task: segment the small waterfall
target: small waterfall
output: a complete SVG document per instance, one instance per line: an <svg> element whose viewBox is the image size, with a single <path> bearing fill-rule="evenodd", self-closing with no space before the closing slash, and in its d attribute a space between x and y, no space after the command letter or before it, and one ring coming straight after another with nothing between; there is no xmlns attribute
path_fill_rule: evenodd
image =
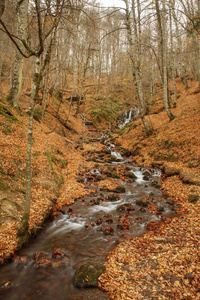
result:
<svg viewBox="0 0 200 300"><path fill-rule="evenodd" d="M132 117L137 118L139 115L139 109L136 107L133 108L135 109L131 108L128 112L127 110L123 115L124 122L118 126L121 130L123 128L131 121Z"/></svg>

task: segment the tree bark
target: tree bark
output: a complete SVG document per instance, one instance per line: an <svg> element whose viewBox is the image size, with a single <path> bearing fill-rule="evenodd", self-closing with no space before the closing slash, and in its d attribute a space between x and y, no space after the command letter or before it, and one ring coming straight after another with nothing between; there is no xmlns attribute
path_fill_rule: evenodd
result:
<svg viewBox="0 0 200 300"><path fill-rule="evenodd" d="M132 63L133 78L134 82L136 97L138 101L138 104L140 112L140 116L145 129L147 135L150 135L152 130L150 128L145 118L144 105L144 99L142 83L141 70L141 42L140 37L141 39L140 9L140 5L139 1L137 1L137 5L138 11L137 10L138 17L138 21L136 18L136 14L135 10L136 6L134 0L132 0L132 7L133 21L135 48L134 47L134 43L133 43L131 26L130 13L128 4L128 0L124 0L124 1L126 5L126 24L128 39L130 47L130 53L129 53ZM134 51L136 54L136 60L134 57Z"/></svg>
<svg viewBox="0 0 200 300"><path fill-rule="evenodd" d="M22 83L23 63L24 59L17 49L16 48L14 67L12 77L12 84L10 92L10 98L12 102L13 106L17 108L19 105L19 100L21 89ZM26 36L27 18L28 10L28 6L29 0L24 0L17 9L18 25L18 37L22 40L24 40Z"/></svg>
<svg viewBox="0 0 200 300"><path fill-rule="evenodd" d="M162 0L162 4L163 12L161 16L161 13L159 4L159 0L156 0L155 4L157 17L158 21L158 29L160 40L160 48L162 64L163 74L163 84L164 102L164 106L168 116L170 120L173 120L175 117L172 113L169 106L168 89L168 81L167 62L167 41L166 34L167 36L166 27L166 19L165 4L165 0Z"/></svg>
<svg viewBox="0 0 200 300"><path fill-rule="evenodd" d="M0 18L1 18L4 12L5 6L5 0L0 0Z"/></svg>
<svg viewBox="0 0 200 300"><path fill-rule="evenodd" d="M36 56L35 63L35 72L32 87L29 110L28 112L29 116L28 129L27 142L26 163L26 191L25 200L24 213L22 218L22 222L18 232L19 235L23 235L27 232L29 225L30 206L31 200L31 185L32 181L31 162L31 152L32 144L33 122L33 117L35 101L37 98L38 91L39 87L39 78L40 58Z"/></svg>

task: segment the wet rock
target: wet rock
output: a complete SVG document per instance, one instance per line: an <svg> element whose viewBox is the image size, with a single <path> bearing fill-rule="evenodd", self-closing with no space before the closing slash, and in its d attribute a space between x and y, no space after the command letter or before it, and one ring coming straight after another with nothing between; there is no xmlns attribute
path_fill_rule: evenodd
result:
<svg viewBox="0 0 200 300"><path fill-rule="evenodd" d="M104 221L107 223L112 224L113 223L113 219L110 218Z"/></svg>
<svg viewBox="0 0 200 300"><path fill-rule="evenodd" d="M112 155L108 155L107 159L105 160L110 163L117 161L115 160L117 160L116 156Z"/></svg>
<svg viewBox="0 0 200 300"><path fill-rule="evenodd" d="M194 204L198 202L199 200L199 195L197 194L190 194L188 200L190 203L194 203Z"/></svg>
<svg viewBox="0 0 200 300"><path fill-rule="evenodd" d="M96 223L95 225L95 222L91 222L85 225L86 230L87 229L90 228L95 227Z"/></svg>
<svg viewBox="0 0 200 300"><path fill-rule="evenodd" d="M119 224L117 226L118 229L123 230L129 230L130 228L130 224L128 220L124 217L121 217L119 221Z"/></svg>
<svg viewBox="0 0 200 300"><path fill-rule="evenodd" d="M133 169L129 166L126 166L126 171L129 171Z"/></svg>
<svg viewBox="0 0 200 300"><path fill-rule="evenodd" d="M153 191L152 193L151 191L149 194L150 197L153 197L154 195Z"/></svg>
<svg viewBox="0 0 200 300"><path fill-rule="evenodd" d="M126 210L126 206L124 205L119 205L116 210L118 212L122 212Z"/></svg>
<svg viewBox="0 0 200 300"><path fill-rule="evenodd" d="M116 173L118 172L111 172L109 177L117 179L121 177Z"/></svg>
<svg viewBox="0 0 200 300"><path fill-rule="evenodd" d="M150 171L146 170L142 173L144 175L142 176L146 176L150 177L151 175Z"/></svg>
<svg viewBox="0 0 200 300"><path fill-rule="evenodd" d="M38 269L39 268L46 268L50 266L51 264L51 260L50 262L48 253L42 251L38 251L34 253L32 257L35 262L35 263L34 267Z"/></svg>
<svg viewBox="0 0 200 300"><path fill-rule="evenodd" d="M151 183L152 186L159 188L161 188L161 183L159 181L153 180Z"/></svg>
<svg viewBox="0 0 200 300"><path fill-rule="evenodd" d="M148 207L149 203L148 201L138 200L136 200L135 204L142 207Z"/></svg>
<svg viewBox="0 0 200 300"><path fill-rule="evenodd" d="M106 227L103 231L104 235L114 235L114 231L116 231L112 228L110 228Z"/></svg>
<svg viewBox="0 0 200 300"><path fill-rule="evenodd" d="M102 217L106 218L109 218L113 215L109 214L107 214Z"/></svg>
<svg viewBox="0 0 200 300"><path fill-rule="evenodd" d="M119 195L113 194L109 194L107 198L108 201L116 201L120 199Z"/></svg>
<svg viewBox="0 0 200 300"><path fill-rule="evenodd" d="M113 192L118 193L125 193L125 187L120 185L121 186L117 186L113 191Z"/></svg>
<svg viewBox="0 0 200 300"><path fill-rule="evenodd" d="M52 253L52 257L55 258L61 258L67 255L66 253L58 249L53 252Z"/></svg>
<svg viewBox="0 0 200 300"><path fill-rule="evenodd" d="M142 206L139 210L139 212L143 212L142 213L146 212L146 209L143 207Z"/></svg>
<svg viewBox="0 0 200 300"><path fill-rule="evenodd" d="M32 257L33 259L36 263L42 259L47 259L48 257L48 253L47 253L43 251L36 251L33 255Z"/></svg>
<svg viewBox="0 0 200 300"><path fill-rule="evenodd" d="M97 287L98 285L98 278L106 271L106 267L103 264L95 262L87 262L79 267L76 272L75 275L75 287L79 288L92 287Z"/></svg>
<svg viewBox="0 0 200 300"><path fill-rule="evenodd" d="M161 213L164 212L164 208L165 207L161 206L157 209L157 212Z"/></svg>
<svg viewBox="0 0 200 300"><path fill-rule="evenodd" d="M12 287L11 281L10 283L9 281L0 286L0 295L4 295L9 292Z"/></svg>
<svg viewBox="0 0 200 300"><path fill-rule="evenodd" d="M41 259L38 261L37 262L34 266L36 269L42 268L46 268L50 266L51 266L52 262L50 260L43 258L45 259Z"/></svg>
<svg viewBox="0 0 200 300"><path fill-rule="evenodd" d="M135 207L131 204L130 203L127 207L127 211L135 211Z"/></svg>
<svg viewBox="0 0 200 300"><path fill-rule="evenodd" d="M100 218L95 221L96 225L101 225L103 223L103 219L101 218Z"/></svg>
<svg viewBox="0 0 200 300"><path fill-rule="evenodd" d="M28 257L26 256L15 256L13 259L13 263L22 264L26 264L28 261Z"/></svg>
<svg viewBox="0 0 200 300"><path fill-rule="evenodd" d="M124 174L126 178L130 178L136 180L137 178L137 177L134 173L130 172L125 172L125 174Z"/></svg>
<svg viewBox="0 0 200 300"><path fill-rule="evenodd" d="M146 171L142 173L143 175L143 179L146 181L150 180L151 177L151 173L148 171Z"/></svg>
<svg viewBox="0 0 200 300"><path fill-rule="evenodd" d="M110 149L106 149L102 151L106 154L111 154L111 150Z"/></svg>
<svg viewBox="0 0 200 300"><path fill-rule="evenodd" d="M70 207L69 206L68 213L70 213L74 210Z"/></svg>
<svg viewBox="0 0 200 300"><path fill-rule="evenodd" d="M100 198L90 200L90 203L93 205L100 205L102 203L102 199L99 197Z"/></svg>

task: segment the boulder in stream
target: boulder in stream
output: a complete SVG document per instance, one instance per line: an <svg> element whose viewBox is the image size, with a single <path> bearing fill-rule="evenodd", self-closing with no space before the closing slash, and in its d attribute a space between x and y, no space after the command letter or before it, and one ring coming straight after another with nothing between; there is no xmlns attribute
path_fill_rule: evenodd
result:
<svg viewBox="0 0 200 300"><path fill-rule="evenodd" d="M109 194L107 197L108 201L118 201L120 199L119 195L113 194Z"/></svg>
<svg viewBox="0 0 200 300"><path fill-rule="evenodd" d="M36 269L41 268L46 268L50 266L52 264L50 260L49 261L49 257L48 253L42 251L38 251L34 253L32 258L33 258L34 262L35 260L35 264L34 266Z"/></svg>
<svg viewBox="0 0 200 300"><path fill-rule="evenodd" d="M149 203L148 201L138 200L136 200L135 204L142 207L148 207Z"/></svg>
<svg viewBox="0 0 200 300"><path fill-rule="evenodd" d="M78 268L75 274L75 278L74 283L75 287L79 288L92 287L97 287L98 285L98 278L106 271L106 267L103 264L95 262L89 262L85 263Z"/></svg>
<svg viewBox="0 0 200 300"><path fill-rule="evenodd" d="M125 193L125 187L121 185L119 186L117 186L113 191L113 192L118 193Z"/></svg>
<svg viewBox="0 0 200 300"><path fill-rule="evenodd" d="M124 174L126 178L130 178L136 180L137 178L137 176L132 172L128 172L130 171L126 172L124 173L126 174Z"/></svg>

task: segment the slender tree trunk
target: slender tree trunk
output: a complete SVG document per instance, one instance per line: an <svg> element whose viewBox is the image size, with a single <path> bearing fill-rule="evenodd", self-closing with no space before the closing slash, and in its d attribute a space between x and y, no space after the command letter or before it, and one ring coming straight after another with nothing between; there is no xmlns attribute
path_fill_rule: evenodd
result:
<svg viewBox="0 0 200 300"><path fill-rule="evenodd" d="M149 136L151 134L151 130L146 120L145 121L144 104L144 100L142 83L141 72L141 48L140 37L141 33L140 22L140 8L139 1L137 2L138 12L138 23L136 19L135 5L135 1L133 0L132 1L133 24L134 31L135 49L133 43L131 26L130 13L129 9L128 0L124 0L124 1L126 5L126 24L128 39L129 44L130 48L130 53L129 53L132 63L133 78L134 82L136 97L138 101L138 104L140 112L140 116L146 132ZM136 50L136 60L134 57L134 53Z"/></svg>
<svg viewBox="0 0 200 300"><path fill-rule="evenodd" d="M171 6L169 11L170 23L170 32L171 48L171 58L172 64L171 62L172 70L172 78L173 82L174 94L173 107L176 107L177 101L177 91L175 77L175 64L174 47L174 41L172 27L172 13Z"/></svg>
<svg viewBox="0 0 200 300"><path fill-rule="evenodd" d="M168 87L168 81L167 62L167 43L166 34L167 36L166 29L166 19L165 4L165 0L162 0L163 10L163 11L162 15L161 15L159 3L159 0L156 0L155 2L157 18L158 20L158 25L160 41L160 49L162 62L163 76L163 84L164 102L164 106L168 116L170 120L173 120L175 117L172 113L169 106Z"/></svg>
<svg viewBox="0 0 200 300"><path fill-rule="evenodd" d="M26 184L25 207L21 225L18 233L19 235L23 235L26 233L29 226L30 205L31 201L31 185L32 181L31 162L31 153L32 143L33 123L33 116L35 101L37 98L37 96L39 88L39 75L40 61L39 57L36 57L35 66L35 72L33 81L31 94L30 101L29 112L28 110L29 118L28 128L27 143L26 164Z"/></svg>
<svg viewBox="0 0 200 300"><path fill-rule="evenodd" d="M195 31L192 36L193 38L193 42L194 54L194 58L195 74L196 79L198 82L200 88L200 70L199 53L199 43L198 39L197 34Z"/></svg>
<svg viewBox="0 0 200 300"><path fill-rule="evenodd" d="M44 79L44 89L43 93L42 106L43 107L42 114L42 120L44 120L44 117L47 105L48 93L49 89L50 75L49 77L50 69L50 62L49 62L46 69L46 75Z"/></svg>
<svg viewBox="0 0 200 300"><path fill-rule="evenodd" d="M16 48L15 56L15 60L12 78L12 84L10 92L10 95L13 106L17 108L19 105L19 98L21 90L22 84L23 63L24 59L17 49ZM18 22L18 35L20 39L25 39L26 33L27 22L28 6L29 0L24 0L20 5L17 10Z"/></svg>
<svg viewBox="0 0 200 300"><path fill-rule="evenodd" d="M5 0L0 0L0 19L2 17L5 7Z"/></svg>
<svg viewBox="0 0 200 300"><path fill-rule="evenodd" d="M5 49L4 37L2 40L1 46L1 50L0 54L1 52L0 63L0 99L2 96L2 74L4 55L4 47Z"/></svg>

